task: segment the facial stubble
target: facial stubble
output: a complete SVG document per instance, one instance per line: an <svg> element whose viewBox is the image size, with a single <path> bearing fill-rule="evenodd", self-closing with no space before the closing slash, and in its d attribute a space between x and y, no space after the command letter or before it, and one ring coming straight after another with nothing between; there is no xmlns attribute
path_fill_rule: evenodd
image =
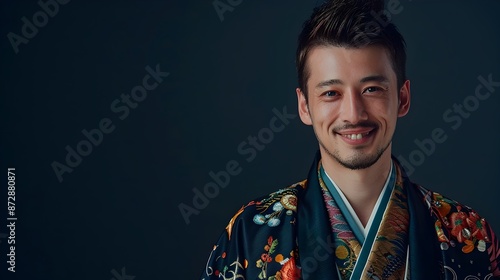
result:
<svg viewBox="0 0 500 280"><path fill-rule="evenodd" d="M333 152L328 149L322 142L318 136L313 126L313 129L319 144L327 154L341 165L347 169L356 170L365 169L371 166L377 162L390 145L391 141L389 141L386 145L381 148L378 148L374 154L368 155L363 154L360 150L354 155L347 159L343 159L340 155L339 151L337 150Z"/></svg>

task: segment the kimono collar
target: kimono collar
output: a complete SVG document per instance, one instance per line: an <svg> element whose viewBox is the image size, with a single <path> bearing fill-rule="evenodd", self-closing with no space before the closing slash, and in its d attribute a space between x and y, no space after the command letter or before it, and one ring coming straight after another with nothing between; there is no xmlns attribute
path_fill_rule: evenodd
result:
<svg viewBox="0 0 500 280"><path fill-rule="evenodd" d="M337 271L335 263L335 248L328 214L322 196L322 191L318 179L318 165L321 158L319 150L309 171L307 183L304 188L299 188L298 197L297 240L299 251L299 262L302 269L302 279L338 279ZM410 220L409 235L410 254L409 258L410 266L410 274L412 279L435 279L428 275L442 275L438 261L440 257L439 247L430 213L417 189L411 182L396 158L392 157L397 173L396 180L402 180L403 186L407 191Z"/></svg>

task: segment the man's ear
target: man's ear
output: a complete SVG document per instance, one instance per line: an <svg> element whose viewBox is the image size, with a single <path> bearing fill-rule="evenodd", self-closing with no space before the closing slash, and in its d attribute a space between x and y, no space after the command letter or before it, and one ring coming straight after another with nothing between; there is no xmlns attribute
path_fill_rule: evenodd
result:
<svg viewBox="0 0 500 280"><path fill-rule="evenodd" d="M296 88L297 99L298 103L298 110L300 118L303 123L307 125L312 125L312 122L305 94L300 88Z"/></svg>
<svg viewBox="0 0 500 280"><path fill-rule="evenodd" d="M409 112L411 95L410 92L410 81L406 80L399 92L399 98L398 113L398 117L402 117L406 115Z"/></svg>

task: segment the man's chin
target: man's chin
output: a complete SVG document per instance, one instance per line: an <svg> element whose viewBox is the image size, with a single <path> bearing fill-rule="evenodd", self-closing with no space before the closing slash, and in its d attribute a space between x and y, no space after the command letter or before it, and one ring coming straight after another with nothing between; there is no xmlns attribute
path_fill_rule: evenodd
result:
<svg viewBox="0 0 500 280"><path fill-rule="evenodd" d="M377 149L370 147L364 146L363 148L361 145L353 149L352 147L349 149L334 149L330 150L325 147L319 140L320 148L327 154L336 161L342 166L348 169L355 170L359 170L368 168L374 165L379 160L390 145L390 141L385 147ZM342 150L342 154L339 152Z"/></svg>
<svg viewBox="0 0 500 280"><path fill-rule="evenodd" d="M349 161L337 160L337 162L347 169L356 170L360 170L365 169L370 167L377 162L375 161Z"/></svg>
<svg viewBox="0 0 500 280"><path fill-rule="evenodd" d="M338 155L332 154L333 157L339 164L348 169L355 170L359 170L368 168L375 164L380 158L382 154L383 153L379 153L368 155L364 153L362 154L358 154L352 155L348 157L342 157Z"/></svg>

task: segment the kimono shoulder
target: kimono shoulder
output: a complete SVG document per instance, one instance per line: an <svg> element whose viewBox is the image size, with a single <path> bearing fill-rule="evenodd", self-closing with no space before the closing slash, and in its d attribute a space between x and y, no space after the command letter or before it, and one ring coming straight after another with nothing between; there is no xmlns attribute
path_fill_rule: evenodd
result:
<svg viewBox="0 0 500 280"><path fill-rule="evenodd" d="M300 271L296 265L296 258L298 257L296 241L296 225L298 194L300 188L305 188L306 180L300 182L274 192L268 195L253 200L240 208L230 220L226 228L213 248L208 261L200 279L299 279Z"/></svg>
<svg viewBox="0 0 500 280"><path fill-rule="evenodd" d="M480 260L487 264L491 273L495 277L500 277L500 251L499 242L489 223L472 208L442 195L417 185L421 193L433 219L437 237L445 260L448 256L453 263L459 263L461 259L466 261L471 264L480 262ZM449 269L453 269L450 264Z"/></svg>

